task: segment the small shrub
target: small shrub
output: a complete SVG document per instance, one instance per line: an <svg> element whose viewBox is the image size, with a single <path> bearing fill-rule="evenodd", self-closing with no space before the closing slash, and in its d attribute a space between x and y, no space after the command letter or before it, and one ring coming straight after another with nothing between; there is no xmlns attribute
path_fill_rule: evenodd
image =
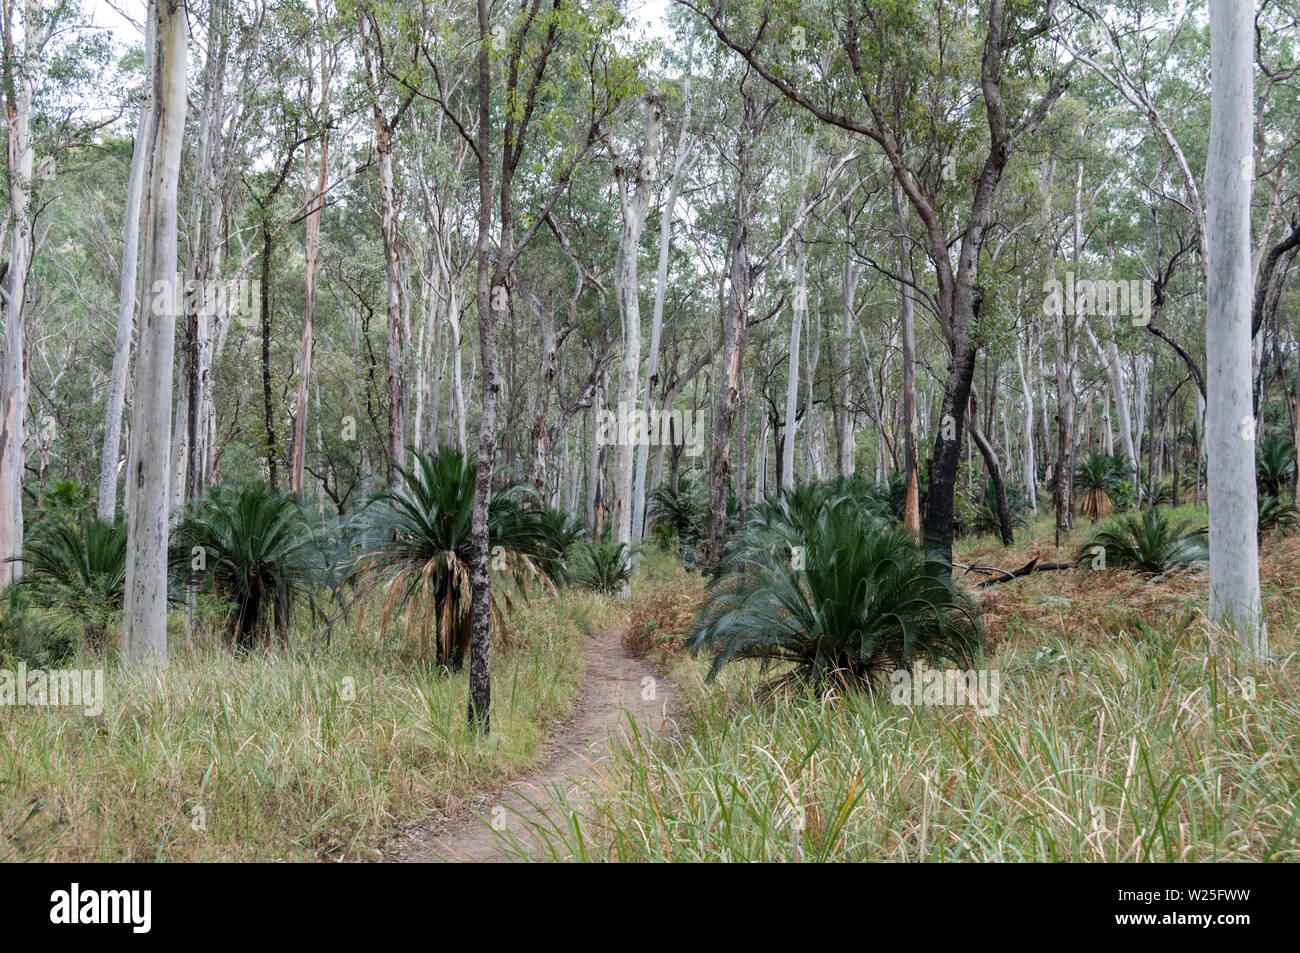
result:
<svg viewBox="0 0 1300 953"><path fill-rule="evenodd" d="M588 542L579 545L576 551L572 573L579 586L599 592L610 594L624 591L630 580L632 566L630 552L626 545L606 542Z"/></svg>
<svg viewBox="0 0 1300 953"><path fill-rule="evenodd" d="M58 667L75 653L76 645L75 625L70 625L68 615L57 611L42 612L32 607L30 595L20 587L12 587L0 610L0 663L24 662L29 668L51 669Z"/></svg>
<svg viewBox="0 0 1300 953"><path fill-rule="evenodd" d="M697 573L682 573L667 585L652 591L639 599L633 607L623 642L633 654L662 665L685 649L695 617L703 596L703 580Z"/></svg>
<svg viewBox="0 0 1300 953"><path fill-rule="evenodd" d="M1096 547L1104 547L1106 569L1126 569L1141 573L1155 575L1191 568L1209 559L1207 534L1205 528L1191 530L1192 520L1173 520L1166 511L1153 507L1140 512L1122 515L1098 531L1079 551L1075 560L1081 564L1093 561Z"/></svg>
<svg viewBox="0 0 1300 953"><path fill-rule="evenodd" d="M772 498L755 507L756 515L729 548L718 578L710 583L689 644L693 653L708 648L713 656L708 676L713 679L730 660L745 658L792 664L795 678L817 682L835 675L866 684L919 658L972 660L981 642L973 602L953 581L949 572L927 560L924 550L906 531L887 529L877 513L851 497L827 498L811 487L807 492Z"/></svg>
<svg viewBox="0 0 1300 953"><path fill-rule="evenodd" d="M313 588L320 581L324 560L309 528L311 519L297 499L259 482L232 486L216 486L194 504L175 529L171 550L171 567L178 581L206 584L211 590L234 605L235 613L230 634L234 644L245 651L273 632L286 639L290 612L296 601L310 599Z"/></svg>
<svg viewBox="0 0 1300 953"><path fill-rule="evenodd" d="M1300 509L1291 500L1279 495L1258 496L1258 531L1260 536L1271 531L1282 535L1289 535L1300 529Z"/></svg>

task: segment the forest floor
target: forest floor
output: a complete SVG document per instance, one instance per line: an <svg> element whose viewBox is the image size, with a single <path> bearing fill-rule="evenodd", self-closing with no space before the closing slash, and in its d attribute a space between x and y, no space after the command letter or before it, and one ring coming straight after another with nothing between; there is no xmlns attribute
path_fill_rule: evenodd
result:
<svg viewBox="0 0 1300 953"><path fill-rule="evenodd" d="M177 612L170 664L165 670L128 671L106 650L85 649L63 665L103 673L103 712L93 717L76 707L0 706L0 860L131 861L377 860L393 837L430 815L454 814L473 799L533 770L548 757L554 727L570 718L584 679L583 647L593 632L605 632L627 616L623 600L574 590L558 598L516 599L494 654L493 729L490 739L473 738L466 721L467 673L419 663L405 651L400 626L382 627L377 606L324 631L304 612L286 646L269 646L242 657L234 655L205 620L189 634Z"/></svg>
<svg viewBox="0 0 1300 953"><path fill-rule="evenodd" d="M973 590L980 604L987 644L979 670L997 683L991 708L895 699L888 683L867 691L838 685L773 688L781 669L750 662L732 663L711 683L703 678L706 662L682 650L703 586L699 575L679 571L644 585L631 613L626 644L672 676L674 732L627 732L600 762L598 788L580 804L558 789L549 796L550 819L520 818L533 857L602 861L1199 861L1300 859L1300 583L1295 573L1300 538L1268 538L1261 549L1261 575L1274 658L1247 668L1222 653L1205 629L1205 570L1148 578L1125 572L1053 571ZM962 541L955 561L1016 569L1033 557L1067 562L1095 529L1085 520L1057 546L1049 516L1041 516L1007 549L989 537Z"/></svg>
<svg viewBox="0 0 1300 953"><path fill-rule="evenodd" d="M551 738L551 754L542 766L499 791L482 795L455 816L412 827L387 853L387 859L409 862L445 861L502 862L539 854L546 844L532 833L540 829L566 830L574 813L603 779L602 764L610 756L611 744L625 744L637 735L657 734L671 724L671 685L648 664L628 651L623 644L626 626L615 626L585 638L582 644L584 671L581 691L572 716Z"/></svg>
<svg viewBox="0 0 1300 953"><path fill-rule="evenodd" d="M326 635L299 630L289 644L237 659L217 642L178 634L173 665L165 672L130 673L93 651L71 664L107 670L104 713L18 707L0 711L0 860L978 860L1300 860L1300 538L1270 537L1261 546L1261 575L1274 659L1248 669L1222 656L1205 632L1205 571L1148 578L1125 572L1052 571L977 589L987 647L980 665L1001 686L995 710L893 700L887 684L868 691L835 686L771 689L777 670L741 661L706 683L706 661L682 650L705 585L672 554L647 545L632 603L574 590L517 604L495 657L491 739L472 739L465 724L466 675L415 665L371 615ZM1094 529L1085 520L1058 546L1047 514L1022 531L1011 549L988 537L960 542L955 561L1015 570L1031 558L1068 562Z"/></svg>

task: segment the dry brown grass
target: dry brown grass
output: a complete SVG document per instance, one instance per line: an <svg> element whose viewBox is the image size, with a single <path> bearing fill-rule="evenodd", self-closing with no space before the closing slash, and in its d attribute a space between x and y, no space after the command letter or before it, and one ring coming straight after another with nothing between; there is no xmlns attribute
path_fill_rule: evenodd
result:
<svg viewBox="0 0 1300 953"><path fill-rule="evenodd" d="M673 657L681 655L704 593L704 580L699 574L682 572L663 580L662 587L649 591L635 602L623 642L632 653L662 667Z"/></svg>
<svg viewBox="0 0 1300 953"><path fill-rule="evenodd" d="M983 609L985 633L991 649L1019 635L1040 639L1045 637L1107 639L1142 626L1160 627L1177 618L1189 625L1203 625L1207 599L1208 576L1205 569L1153 578L1122 570L1095 571L1082 569L1038 573L975 590ZM1265 613L1274 654L1296 649L1300 624L1300 537L1265 537L1260 554ZM1070 562L1096 527L1085 520L1077 520L1075 530L1056 547L1051 517L1047 514L1019 536L1015 547L1003 547L993 536L961 543L954 560L960 564L987 566L1013 571L1037 557L1040 562ZM990 576L973 572L964 575L962 583L974 587Z"/></svg>

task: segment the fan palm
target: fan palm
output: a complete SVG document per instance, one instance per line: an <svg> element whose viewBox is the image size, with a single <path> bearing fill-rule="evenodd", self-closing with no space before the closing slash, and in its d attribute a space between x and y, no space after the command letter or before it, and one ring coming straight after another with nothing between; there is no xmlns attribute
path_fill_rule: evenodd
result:
<svg viewBox="0 0 1300 953"><path fill-rule="evenodd" d="M569 582L569 574L565 559L566 554L589 535L588 529L583 521L575 515L552 509L538 510L536 517L544 551L542 555L533 557L533 562L554 584L559 585Z"/></svg>
<svg viewBox="0 0 1300 953"><path fill-rule="evenodd" d="M1300 509L1291 500L1279 495L1260 495L1258 499L1258 532L1261 537L1266 532L1275 531L1287 536L1300 528Z"/></svg>
<svg viewBox="0 0 1300 953"><path fill-rule="evenodd" d="M286 640L292 605L304 598L309 599L324 570L324 562L303 506L295 497L281 493L260 482L228 486L215 486L181 520L174 533L171 554L172 571L178 578L209 584L217 594L235 604L231 635L236 646L246 650L273 632Z"/></svg>
<svg viewBox="0 0 1300 953"><path fill-rule="evenodd" d="M127 539L125 523L120 520L111 522L90 518L78 523L64 517L54 516L39 522L25 547L23 585L41 601L101 605L115 610L122 607L125 584L125 558Z"/></svg>
<svg viewBox="0 0 1300 953"><path fill-rule="evenodd" d="M792 663L797 677L818 681L836 673L869 684L889 670L907 665L917 658L970 660L979 645L979 629L972 603L943 569L927 561L925 551L906 531L885 528L877 513L850 497L814 501L815 493L796 493L757 504L755 518L735 537L717 577L710 585L690 639L691 651L712 650L711 678L733 659L749 658Z"/></svg>
<svg viewBox="0 0 1300 953"><path fill-rule="evenodd" d="M971 520L971 530L977 534L999 533L1001 529L1001 522L995 491L991 478L986 481L983 496L974 510ZM1028 515L1031 508L1025 493L1018 484L1006 483L1005 488L1010 519L1013 527L1018 529L1026 527L1029 522Z"/></svg>
<svg viewBox="0 0 1300 953"><path fill-rule="evenodd" d="M1204 528L1192 530L1193 520L1173 520L1166 511L1154 507L1118 517L1097 532L1080 550L1076 559L1081 564L1096 559L1097 547L1103 548L1106 568L1120 568L1153 575L1189 568L1209 559L1207 534Z"/></svg>
<svg viewBox="0 0 1300 953"><path fill-rule="evenodd" d="M1093 521L1109 516L1114 510L1113 492L1117 490L1126 478L1127 465L1120 458L1100 453L1090 453L1080 461L1075 470L1075 489L1082 492L1080 503L1080 512Z"/></svg>
<svg viewBox="0 0 1300 953"><path fill-rule="evenodd" d="M1270 433L1260 443L1256 450L1256 466L1259 491L1262 496L1280 496L1295 472L1295 458L1294 445L1290 437L1277 433Z"/></svg>
<svg viewBox="0 0 1300 953"><path fill-rule="evenodd" d="M437 663L460 667L468 650L471 633L471 520L478 464L453 447L443 447L431 453L414 452L414 466L398 469L401 484L379 494L371 504L369 537L353 570L353 578L383 581L387 592L381 623L387 627L395 612L405 609L405 636L409 645L422 657L433 638ZM549 581L545 570L562 557L537 510L520 505L519 499L532 491L517 483L493 492L489 505L488 530L492 568L508 570L521 585L531 579ZM494 594L491 610L499 626L504 621Z"/></svg>
<svg viewBox="0 0 1300 953"><path fill-rule="evenodd" d="M122 608L125 586L125 560L127 537L125 523L120 520L110 522L88 517L79 522L63 514L47 515L36 523L26 542L23 560L25 570L20 587L30 595L33 604L48 608L58 607L76 614L85 632L95 641L106 635L116 614Z"/></svg>
<svg viewBox="0 0 1300 953"><path fill-rule="evenodd" d="M675 535L680 543L685 544L698 541L702 535L703 519L703 502L702 494L689 478L680 478L675 489L670 483L662 484L652 492L650 500L650 521L653 526L661 527Z"/></svg>
<svg viewBox="0 0 1300 953"><path fill-rule="evenodd" d="M583 543L577 552L575 577L580 586L607 594L623 591L630 579L632 566L630 552L626 544L617 544L606 542Z"/></svg>

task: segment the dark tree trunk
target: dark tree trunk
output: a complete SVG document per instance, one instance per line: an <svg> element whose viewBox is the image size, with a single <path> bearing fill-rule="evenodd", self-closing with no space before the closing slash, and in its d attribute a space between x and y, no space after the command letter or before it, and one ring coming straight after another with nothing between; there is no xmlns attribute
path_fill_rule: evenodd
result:
<svg viewBox="0 0 1300 953"><path fill-rule="evenodd" d="M972 420L968 430L986 464L995 495L999 519L1001 537L1005 546L1014 546L1014 531L1002 468L994 448L977 425Z"/></svg>
<svg viewBox="0 0 1300 953"><path fill-rule="evenodd" d="M269 485L273 490L277 489L278 477L276 455L276 441L270 363L271 319L270 296L270 281L272 244L269 221L264 220L262 230L263 243L261 257L260 298L261 324L261 365L266 442L266 455Z"/></svg>

